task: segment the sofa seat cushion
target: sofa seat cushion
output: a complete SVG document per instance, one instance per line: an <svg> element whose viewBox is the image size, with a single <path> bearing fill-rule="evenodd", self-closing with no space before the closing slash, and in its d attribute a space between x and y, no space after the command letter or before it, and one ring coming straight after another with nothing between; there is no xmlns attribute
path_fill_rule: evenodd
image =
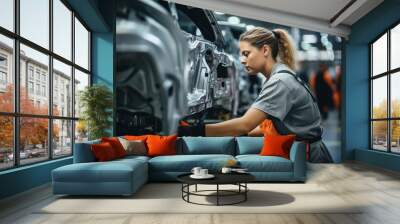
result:
<svg viewBox="0 0 400 224"><path fill-rule="evenodd" d="M247 168L249 172L293 172L293 165L292 161L289 160L282 157L274 156L270 156L250 155L239 155L235 157L238 161L241 168Z"/></svg>
<svg viewBox="0 0 400 224"><path fill-rule="evenodd" d="M131 156L126 156L126 157L115 160L112 162L119 161L126 161L128 162L137 160L140 161L146 162L151 158L147 156L129 155Z"/></svg>
<svg viewBox="0 0 400 224"><path fill-rule="evenodd" d="M190 172L193 167L200 167L208 169L213 172L219 171L227 162L227 161L231 159L236 159L232 155L214 154L209 155L205 154L206 155L183 155L165 156L161 156L155 157L149 160L149 170L152 172L158 171L169 172Z"/></svg>
<svg viewBox="0 0 400 224"><path fill-rule="evenodd" d="M106 162L102 162L80 163L72 164L57 168L52 172L53 176L53 181L62 182L131 182L134 175L138 172L143 172L147 171L147 163L138 159L133 159L129 160L118 160Z"/></svg>

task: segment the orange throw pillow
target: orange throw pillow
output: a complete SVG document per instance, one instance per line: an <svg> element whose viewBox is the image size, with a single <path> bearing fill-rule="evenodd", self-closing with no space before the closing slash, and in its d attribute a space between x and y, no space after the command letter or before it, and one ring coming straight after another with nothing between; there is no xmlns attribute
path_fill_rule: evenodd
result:
<svg viewBox="0 0 400 224"><path fill-rule="evenodd" d="M176 155L176 145L177 135L166 136L150 135L149 135L146 140L148 151L148 156L152 157L156 156L167 155Z"/></svg>
<svg viewBox="0 0 400 224"><path fill-rule="evenodd" d="M107 161L112 160L117 158L117 157L113 148L111 144L107 142L102 142L104 143L94 144L91 145L91 149L96 159L96 160L101 162L103 161Z"/></svg>
<svg viewBox="0 0 400 224"><path fill-rule="evenodd" d="M110 143L110 144L114 150L117 157L118 158L125 157L126 155L126 151L123 147L118 138L114 137L108 137L110 138L103 137L101 140L101 142L106 142Z"/></svg>
<svg viewBox="0 0 400 224"><path fill-rule="evenodd" d="M262 131L263 131L264 135L279 135L279 134L275 128L273 124L272 120L269 119L265 119L259 126Z"/></svg>
<svg viewBox="0 0 400 224"><path fill-rule="evenodd" d="M278 156L283 157L289 159L290 157L290 149L295 139L295 135L266 135L265 137L264 135L264 140L263 147L260 153L260 155L265 156Z"/></svg>
<svg viewBox="0 0 400 224"><path fill-rule="evenodd" d="M128 135L124 136L125 139L131 141L139 140L142 141L146 141L146 140L148 136L149 135L132 136L134 135Z"/></svg>

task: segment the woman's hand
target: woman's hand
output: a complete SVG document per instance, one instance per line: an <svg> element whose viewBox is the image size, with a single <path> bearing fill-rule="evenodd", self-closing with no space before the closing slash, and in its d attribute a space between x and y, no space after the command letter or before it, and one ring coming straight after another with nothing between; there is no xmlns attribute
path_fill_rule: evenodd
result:
<svg viewBox="0 0 400 224"><path fill-rule="evenodd" d="M246 135L258 126L262 122L269 116L266 113L258 109L254 108L250 108L242 117L233 119L226 121L214 124L208 124L205 128L205 132L206 136L237 136Z"/></svg>
<svg viewBox="0 0 400 224"><path fill-rule="evenodd" d="M178 131L177 135L181 137L182 136L205 136L205 125L203 124L200 124L192 126L188 125L179 125L178 127Z"/></svg>

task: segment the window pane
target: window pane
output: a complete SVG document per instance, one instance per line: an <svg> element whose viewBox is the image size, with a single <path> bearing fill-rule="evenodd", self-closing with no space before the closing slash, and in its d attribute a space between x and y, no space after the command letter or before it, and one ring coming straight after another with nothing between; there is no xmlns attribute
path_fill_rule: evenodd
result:
<svg viewBox="0 0 400 224"><path fill-rule="evenodd" d="M53 115L67 117L72 117L72 83L71 66L65 64L55 59L53 61L53 93L52 91L53 97Z"/></svg>
<svg viewBox="0 0 400 224"><path fill-rule="evenodd" d="M20 32L22 36L31 41L45 48L48 48L49 42L49 0L34 0L36 1L28 0L20 0Z"/></svg>
<svg viewBox="0 0 400 224"><path fill-rule="evenodd" d="M7 29L11 31L14 31L13 25L14 26L13 20L14 14L13 0L1 0L0 3L0 26Z"/></svg>
<svg viewBox="0 0 400 224"><path fill-rule="evenodd" d="M48 91L48 56L37 51L22 44L21 43L20 64L20 80L21 84L20 91L20 107L21 113L29 114L33 114L48 115L48 106L49 102Z"/></svg>
<svg viewBox="0 0 400 224"><path fill-rule="evenodd" d="M14 163L13 144L13 118L9 116L0 116L0 166L0 170L3 169L7 168L12 167Z"/></svg>
<svg viewBox="0 0 400 224"><path fill-rule="evenodd" d="M89 85L89 75L80 71L81 70L75 69L75 117L80 117L81 111L81 107L79 106L80 102L80 94L85 88L85 87Z"/></svg>
<svg viewBox="0 0 400 224"><path fill-rule="evenodd" d="M70 120L53 120L53 136L52 134L53 140L53 157L59 157L72 154L72 121Z"/></svg>
<svg viewBox="0 0 400 224"><path fill-rule="evenodd" d="M373 80L373 94L372 92L373 100L373 118L387 118L387 77L385 76Z"/></svg>
<svg viewBox="0 0 400 224"><path fill-rule="evenodd" d="M391 30L391 69L394 69L400 67L400 24Z"/></svg>
<svg viewBox="0 0 400 224"><path fill-rule="evenodd" d="M25 164L37 162L43 160L49 159L48 152L48 119L39 118L21 117L20 120L20 164Z"/></svg>
<svg viewBox="0 0 400 224"><path fill-rule="evenodd" d="M0 35L0 112L14 112L14 88L13 57L13 40L2 35Z"/></svg>
<svg viewBox="0 0 400 224"><path fill-rule="evenodd" d="M75 20L75 63L86 69L89 69L89 33L86 29L76 17Z"/></svg>
<svg viewBox="0 0 400 224"><path fill-rule="evenodd" d="M393 152L400 153L400 120L395 120L391 121L391 151Z"/></svg>
<svg viewBox="0 0 400 224"><path fill-rule="evenodd" d="M385 151L387 151L387 121L373 121L372 124L372 135L373 145L373 149Z"/></svg>
<svg viewBox="0 0 400 224"><path fill-rule="evenodd" d="M400 89L398 88L400 85L400 72L398 72L394 74L391 74L391 116L400 118Z"/></svg>
<svg viewBox="0 0 400 224"><path fill-rule="evenodd" d="M88 131L86 123L82 120L77 120L79 121L75 121L75 143L82 142L84 142L88 140Z"/></svg>
<svg viewBox="0 0 400 224"><path fill-rule="evenodd" d="M72 12L59 0L53 0L53 19L54 17L53 24L53 51L58 54L70 60L71 60L71 51L72 45L71 41L72 35L72 23L71 25Z"/></svg>
<svg viewBox="0 0 400 224"><path fill-rule="evenodd" d="M372 47L373 47L372 63L373 69L373 75L376 75L387 71L387 34L385 34L374 43Z"/></svg>

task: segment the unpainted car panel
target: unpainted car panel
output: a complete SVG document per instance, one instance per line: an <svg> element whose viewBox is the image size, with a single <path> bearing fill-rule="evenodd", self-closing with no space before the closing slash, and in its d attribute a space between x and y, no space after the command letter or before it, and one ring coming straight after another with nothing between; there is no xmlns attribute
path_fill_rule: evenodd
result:
<svg viewBox="0 0 400 224"><path fill-rule="evenodd" d="M116 38L117 62L117 129L119 135L128 134L157 133L168 134L176 132L179 119L187 112L187 102L184 96L187 91L188 69L186 64L188 56L188 47L184 37L168 12L154 2L143 1L124 2L119 10L123 12L117 17L116 28L117 34Z"/></svg>

